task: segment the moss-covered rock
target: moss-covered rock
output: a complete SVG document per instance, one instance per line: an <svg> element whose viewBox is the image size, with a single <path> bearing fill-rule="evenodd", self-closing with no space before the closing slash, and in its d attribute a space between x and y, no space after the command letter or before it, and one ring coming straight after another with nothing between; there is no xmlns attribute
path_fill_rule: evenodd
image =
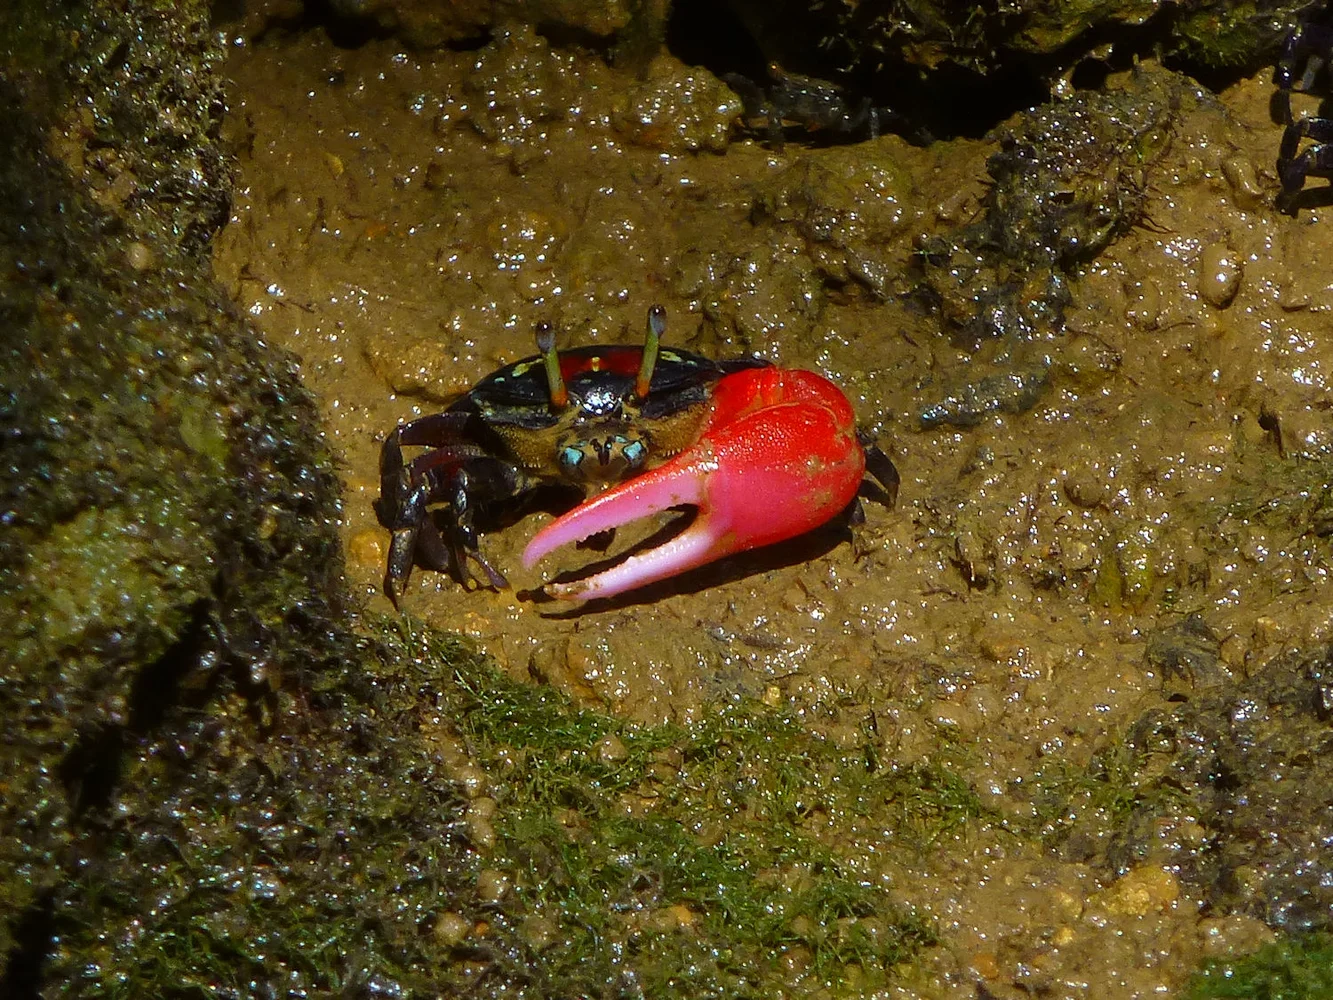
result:
<svg viewBox="0 0 1333 1000"><path fill-rule="evenodd" d="M944 66L985 74L1024 64L1054 67L1079 56L1112 36L1127 47L1161 45L1165 53L1182 52L1210 66L1241 66L1262 56L1309 5L1287 0L1165 3L1160 0L1134 0L1062 2L1031 0L995 6L950 0L916 3L880 0L852 5L819 5L733 0L732 4L768 55L795 69L827 75L842 67L864 72L875 67L907 65L927 74Z"/></svg>
<svg viewBox="0 0 1333 1000"><path fill-rule="evenodd" d="M83 816L71 847L84 861L51 896L49 921L58 944L47 960L47 992L51 996L308 995L339 990L405 996L587 996L639 984L647 996L685 987L703 997L783 996L829 981L854 996L874 988L934 937L931 928L864 873L885 850L906 856L977 815L976 796L940 765L874 766L864 750L815 738L788 716L760 708L732 708L695 727L643 727L575 707L553 691L508 681L453 639L372 622L337 682L280 711L271 730L252 725L243 699L217 699L200 711L172 712L161 728L126 745L116 807ZM896 842L852 850L849 835L868 809L892 814Z"/></svg>
<svg viewBox="0 0 1333 1000"><path fill-rule="evenodd" d="M944 395L920 410L921 425L973 426L993 412L1020 412L1034 406L1047 386L1049 360L1042 351L1028 356L1023 345L1061 335L1075 273L1141 218L1150 171L1168 149L1173 120L1199 98L1185 78L1160 68L1143 67L1128 75L1121 87L1079 94L1069 101L1043 106L1021 114L997 132L1000 146L986 165L994 182L984 199L980 216L948 233L923 240L915 264L921 278L914 293L938 314L949 337L976 352L986 340L1002 341L1003 370L947 377Z"/></svg>
<svg viewBox="0 0 1333 1000"><path fill-rule="evenodd" d="M6 332L0 369L0 417L6 456L0 476L0 647L8 652L0 671L0 701L8 752L0 760L6 793L0 806L0 897L5 901L0 950L12 951L15 929L34 918L76 859L67 852L71 826L83 811L105 805L118 779L122 748L192 688L196 699L231 666L242 684L260 684L264 663L277 675L297 661L311 670L338 567L335 482L318 437L315 415L288 359L262 347L212 286L197 251L220 222L216 207L226 202L225 172L177 185L205 160L220 161L211 136L220 113L216 87L200 12L143 9L119 16L62 7L46 20L4 23L11 57L0 86L0 319ZM84 166L115 151L134 179L115 199ZM80 136L83 159L73 158L69 124L90 110L99 133ZM51 40L44 66L32 38ZM192 33L195 48L175 43Z"/></svg>
<svg viewBox="0 0 1333 1000"><path fill-rule="evenodd" d="M1325 649L1282 655L1240 682L1203 678L1193 697L1173 711L1151 710L1130 730L1128 745L1138 757L1137 798L1108 855L1113 863L1124 866L1146 859L1170 865L1220 913L1245 912L1283 930L1298 932L1333 929L1333 862L1326 847L1333 834L1333 810L1327 793L1333 779L1329 721L1333 718L1333 656ZM1196 836L1163 838L1161 830L1184 823L1199 824Z"/></svg>

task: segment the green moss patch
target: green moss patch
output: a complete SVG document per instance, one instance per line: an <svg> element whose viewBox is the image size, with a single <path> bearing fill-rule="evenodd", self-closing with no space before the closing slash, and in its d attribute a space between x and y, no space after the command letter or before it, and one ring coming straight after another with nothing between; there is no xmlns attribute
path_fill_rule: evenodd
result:
<svg viewBox="0 0 1333 1000"><path fill-rule="evenodd" d="M1224 998L1243 998L1247 1000L1326 1000L1333 995L1333 934L1317 934L1281 941L1266 946L1246 958L1212 961L1193 979L1184 996L1188 1000L1220 1000Z"/></svg>

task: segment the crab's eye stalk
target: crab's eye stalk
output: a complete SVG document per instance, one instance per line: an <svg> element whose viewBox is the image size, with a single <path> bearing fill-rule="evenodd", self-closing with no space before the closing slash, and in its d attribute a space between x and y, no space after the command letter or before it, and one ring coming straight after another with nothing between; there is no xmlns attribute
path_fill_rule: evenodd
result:
<svg viewBox="0 0 1333 1000"><path fill-rule="evenodd" d="M640 369L636 378L634 392L636 398L642 400L648 396L652 377L659 351L660 341L666 330L666 310L659 304L653 304L648 311L647 328Z"/></svg>
<svg viewBox="0 0 1333 1000"><path fill-rule="evenodd" d="M555 338L550 323L541 322L536 325L536 343L539 351L543 358L547 375L549 396L552 407L557 410L563 410L569 403L569 395L561 374L559 356L555 348Z"/></svg>

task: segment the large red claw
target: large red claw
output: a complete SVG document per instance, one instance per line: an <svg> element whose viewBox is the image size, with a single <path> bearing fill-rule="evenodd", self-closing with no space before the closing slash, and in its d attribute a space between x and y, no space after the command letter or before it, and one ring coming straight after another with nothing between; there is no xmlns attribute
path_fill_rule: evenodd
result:
<svg viewBox="0 0 1333 1000"><path fill-rule="evenodd" d="M728 375L715 387L712 412L696 445L657 468L600 494L542 528L525 549L523 561L529 568L556 548L683 504L696 505L699 513L687 529L660 546L634 555L598 575L545 588L552 595L576 601L613 596L738 552L793 538L822 524L846 508L856 494L865 470L865 454L857 439L853 409L840 388L821 376L807 371L757 367Z"/></svg>

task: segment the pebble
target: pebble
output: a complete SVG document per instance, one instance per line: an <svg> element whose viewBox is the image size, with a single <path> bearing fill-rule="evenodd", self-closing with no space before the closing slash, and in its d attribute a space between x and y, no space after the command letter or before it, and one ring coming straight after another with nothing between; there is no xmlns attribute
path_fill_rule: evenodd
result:
<svg viewBox="0 0 1333 1000"><path fill-rule="evenodd" d="M524 918L519 927L519 933L527 945L532 949L539 952L548 948L559 940L560 930L558 923L554 920L547 916L534 914Z"/></svg>
<svg viewBox="0 0 1333 1000"><path fill-rule="evenodd" d="M482 902L488 904L498 903L507 893L510 887L510 879L503 873L493 869L483 869L477 874L476 889L477 898Z"/></svg>
<svg viewBox="0 0 1333 1000"><path fill-rule="evenodd" d="M690 928L697 922L698 916L684 904L674 904L651 912L646 915L644 922L648 929L661 933Z"/></svg>
<svg viewBox="0 0 1333 1000"><path fill-rule="evenodd" d="M612 734L604 738L598 745L598 755L601 762L605 764L613 764L625 760L628 756L628 748L618 736Z"/></svg>
<svg viewBox="0 0 1333 1000"><path fill-rule="evenodd" d="M1200 942L1205 955L1210 958L1220 958L1248 954L1275 940L1274 932L1256 918L1239 914L1206 918L1198 924Z"/></svg>
<svg viewBox="0 0 1333 1000"><path fill-rule="evenodd" d="M1237 205L1243 209L1252 209L1260 205L1264 199L1264 192L1257 179L1257 174L1253 161L1241 156L1233 156L1223 160L1221 166L1223 174L1231 189Z"/></svg>
<svg viewBox="0 0 1333 1000"><path fill-rule="evenodd" d="M458 913L452 912L446 912L439 915L435 922L433 929L434 936L437 941L447 946L456 946L464 940L472 929L472 923Z"/></svg>
<svg viewBox="0 0 1333 1000"><path fill-rule="evenodd" d="M1224 243L1218 242L1205 247L1200 257L1199 270L1199 292L1208 303L1219 309L1224 309L1232 303L1239 289L1243 273L1243 268L1239 255Z"/></svg>
<svg viewBox="0 0 1333 1000"><path fill-rule="evenodd" d="M127 261L135 271L145 271L153 265L153 255L151 251L145 244L136 241L129 244L126 250Z"/></svg>
<svg viewBox="0 0 1333 1000"><path fill-rule="evenodd" d="M1180 891L1179 881L1174 874L1149 866L1144 866L1131 871L1110 886L1102 895L1102 901L1109 912L1124 916L1140 917L1155 912L1164 912L1178 900Z"/></svg>
<svg viewBox="0 0 1333 1000"><path fill-rule="evenodd" d="M486 772L480 768L470 764L465 764L454 769L451 777L458 786L464 798L471 800L476 799L486 794L489 789L489 781Z"/></svg>
<svg viewBox="0 0 1333 1000"><path fill-rule="evenodd" d="M496 807L496 800L483 796L472 801L464 813L464 818L469 839L478 850L488 852L495 846L496 834L492 820Z"/></svg>
<svg viewBox="0 0 1333 1000"><path fill-rule="evenodd" d="M1065 473L1062 484L1063 491L1068 500L1076 506L1086 509L1094 509L1108 503L1111 493L1111 479L1097 463L1085 461L1075 461Z"/></svg>
<svg viewBox="0 0 1333 1000"><path fill-rule="evenodd" d="M395 393L422 398L432 403L447 404L469 389L475 380L475 357L463 357L457 352L443 348L434 340L400 335L391 329L366 336L361 352L378 379Z"/></svg>
<svg viewBox="0 0 1333 1000"><path fill-rule="evenodd" d="M1311 303L1310 295L1300 284L1296 276L1289 270L1285 270L1276 277L1279 288L1278 307L1284 311L1295 311L1304 309L1309 307Z"/></svg>

